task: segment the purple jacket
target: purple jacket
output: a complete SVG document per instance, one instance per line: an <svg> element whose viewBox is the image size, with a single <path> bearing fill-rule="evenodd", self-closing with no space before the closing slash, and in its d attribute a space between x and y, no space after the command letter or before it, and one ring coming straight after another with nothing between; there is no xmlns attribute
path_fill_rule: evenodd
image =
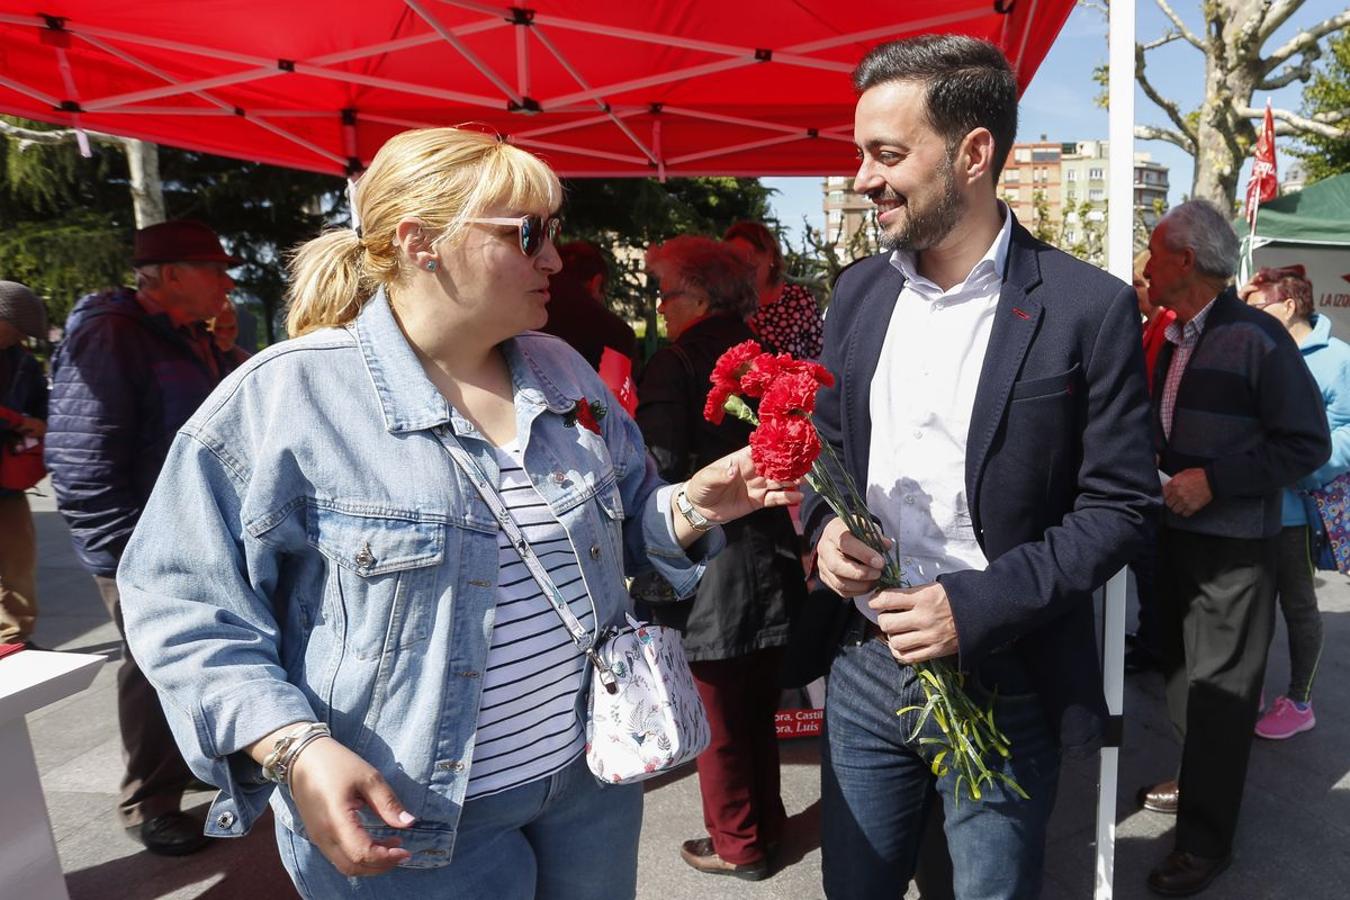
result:
<svg viewBox="0 0 1350 900"><path fill-rule="evenodd" d="M136 300L134 290L124 288L86 297L76 305L80 315L55 356L44 461L51 474L60 511L69 525L75 549L85 567L97 575L114 576L124 547L152 490L174 436L230 369L213 347L221 377L211 372L181 332L174 329L165 314L150 315Z"/></svg>

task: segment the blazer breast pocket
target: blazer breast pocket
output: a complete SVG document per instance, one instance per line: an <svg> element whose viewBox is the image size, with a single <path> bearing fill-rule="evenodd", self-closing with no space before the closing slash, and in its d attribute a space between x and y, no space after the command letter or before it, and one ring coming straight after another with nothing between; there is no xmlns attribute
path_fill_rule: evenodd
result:
<svg viewBox="0 0 1350 900"><path fill-rule="evenodd" d="M1014 383L1011 394L1011 401L1035 400L1063 396L1070 396L1081 388L1081 363L1075 363L1071 368L1063 372L1052 375L1023 379Z"/></svg>

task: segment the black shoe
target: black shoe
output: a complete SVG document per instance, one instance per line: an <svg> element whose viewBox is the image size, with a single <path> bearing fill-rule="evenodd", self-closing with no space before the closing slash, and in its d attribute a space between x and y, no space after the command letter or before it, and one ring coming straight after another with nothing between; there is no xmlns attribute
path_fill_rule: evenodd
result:
<svg viewBox="0 0 1350 900"><path fill-rule="evenodd" d="M161 815L126 829L128 835L142 843L149 852L165 856L185 856L205 849L210 840L203 832L203 825L183 812L177 811Z"/></svg>
<svg viewBox="0 0 1350 900"><path fill-rule="evenodd" d="M1184 851L1173 851L1162 863L1151 871L1147 879L1148 887L1156 893L1166 896L1188 896L1204 890L1231 863L1231 856L1216 858L1201 857Z"/></svg>

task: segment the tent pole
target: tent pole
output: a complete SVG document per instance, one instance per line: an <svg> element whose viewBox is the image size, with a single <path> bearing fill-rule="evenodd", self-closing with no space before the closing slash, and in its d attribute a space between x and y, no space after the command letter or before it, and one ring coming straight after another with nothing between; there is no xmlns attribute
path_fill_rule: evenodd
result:
<svg viewBox="0 0 1350 900"><path fill-rule="evenodd" d="M1134 175L1133 163L1135 8L1135 0L1114 0L1110 5L1108 28L1109 58L1109 150L1108 255L1110 271L1127 283L1132 282L1133 254ZM1126 571L1122 570L1110 579L1104 592L1102 657L1106 700L1113 727L1108 729L1108 740L1101 751L1096 834L1097 855L1094 900L1109 900L1113 897L1116 804L1123 698L1123 673Z"/></svg>

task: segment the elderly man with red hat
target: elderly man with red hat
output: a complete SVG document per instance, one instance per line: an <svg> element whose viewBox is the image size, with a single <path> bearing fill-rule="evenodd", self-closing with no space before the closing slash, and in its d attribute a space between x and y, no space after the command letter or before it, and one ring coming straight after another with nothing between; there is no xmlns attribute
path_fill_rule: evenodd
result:
<svg viewBox="0 0 1350 900"><path fill-rule="evenodd" d="M109 611L125 639L115 576L120 557L153 487L173 437L232 367L205 331L204 321L217 315L234 283L227 271L241 261L225 253L215 232L199 222L169 221L136 232L132 262L138 285L83 297L67 323L66 338L54 362L45 457L61 513L69 526L77 555L92 574ZM156 693L140 671L124 642L118 680L119 718L126 766L118 812L126 831L156 854L185 856L207 846L201 824L181 811L182 793L193 779L175 744Z"/></svg>

